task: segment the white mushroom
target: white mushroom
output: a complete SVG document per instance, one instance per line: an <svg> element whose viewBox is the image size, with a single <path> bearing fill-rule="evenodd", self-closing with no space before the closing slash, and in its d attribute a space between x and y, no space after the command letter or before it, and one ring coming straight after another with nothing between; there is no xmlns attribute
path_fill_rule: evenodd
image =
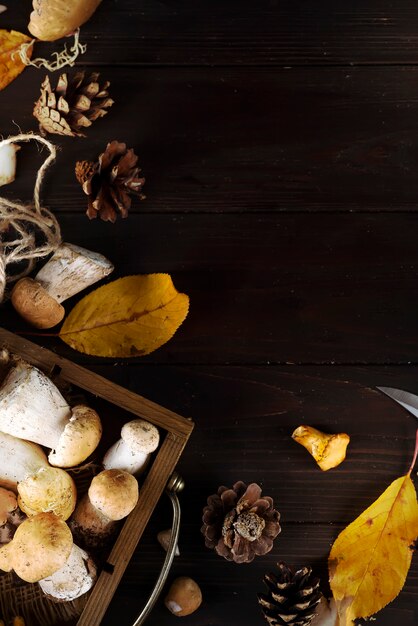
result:
<svg viewBox="0 0 418 626"><path fill-rule="evenodd" d="M103 471L93 478L87 494L81 499L77 505L70 523L70 527L75 537L85 546L95 548L106 543L118 526L118 521L126 517L136 506L138 499L138 482L131 474L121 470L111 469Z"/></svg>
<svg viewBox="0 0 418 626"><path fill-rule="evenodd" d="M16 153L20 148L20 146L13 144L7 144L0 146L0 186L8 184L15 180L16 164Z"/></svg>
<svg viewBox="0 0 418 626"><path fill-rule="evenodd" d="M27 322L38 328L51 328L57 324L64 318L65 310L61 303L110 274L114 268L111 262L102 255L72 244L62 243L54 254L34 278L23 278L17 282L13 289L11 298L14 308Z"/></svg>
<svg viewBox="0 0 418 626"><path fill-rule="evenodd" d="M70 555L65 564L58 570L46 578L39 581L39 584L43 592L48 598L58 601L72 601L89 591L94 584L97 578L97 569L91 557L74 543Z"/></svg>
<svg viewBox="0 0 418 626"><path fill-rule="evenodd" d="M52 513L41 513L24 521L17 529L12 541L0 548L0 569L7 572L14 570L18 576L27 582L36 582L49 576L58 570L65 564L71 553L73 542L70 529L64 521Z"/></svg>
<svg viewBox="0 0 418 626"><path fill-rule="evenodd" d="M107 469L115 468L124 470L134 475L139 475L146 467L150 458L150 454L155 451L159 444L159 433L156 427L147 421L140 419L136 419L124 425L121 431L121 437L106 453L103 460L103 466Z"/></svg>
<svg viewBox="0 0 418 626"><path fill-rule="evenodd" d="M28 515L33 515L40 512L51 511L64 519L68 518L74 510L76 502L76 490L74 482L70 475L62 469L50 467L43 451L38 445L14 437L0 431L0 485L19 492L19 505L22 511Z"/></svg>
<svg viewBox="0 0 418 626"><path fill-rule="evenodd" d="M92 409L85 406L78 406L71 409L57 388L48 377L36 368L22 361L10 370L0 389L0 431L53 449L48 458L51 464L62 467L72 467L82 462L92 453L99 443L102 431L99 415Z"/></svg>

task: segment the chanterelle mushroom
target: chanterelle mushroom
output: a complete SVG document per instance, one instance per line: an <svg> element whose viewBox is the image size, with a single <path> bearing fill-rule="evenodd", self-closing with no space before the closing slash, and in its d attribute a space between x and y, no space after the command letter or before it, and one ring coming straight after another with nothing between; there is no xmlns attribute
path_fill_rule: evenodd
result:
<svg viewBox="0 0 418 626"><path fill-rule="evenodd" d="M138 499L138 482L131 474L122 470L111 469L103 471L93 478L87 494L80 500L70 521L70 526L76 538L80 539L83 544L93 548L105 543L117 527L117 522L127 516L136 506Z"/></svg>
<svg viewBox="0 0 418 626"><path fill-rule="evenodd" d="M35 367L22 361L10 370L0 389L0 431L24 439L52 448L49 458L51 465L62 467L72 467L84 461L94 450L99 443L102 431L100 418L94 410L85 406L78 406L71 409L57 388L48 377Z"/></svg>
<svg viewBox="0 0 418 626"><path fill-rule="evenodd" d="M107 469L115 468L124 470L134 475L138 475L145 469L150 457L150 454L155 451L159 444L159 433L157 429L153 424L141 419L137 419L127 423L122 427L121 434L121 438L108 450L103 459L103 466Z"/></svg>
<svg viewBox="0 0 418 626"><path fill-rule="evenodd" d="M47 577L39 581L40 586L45 595L52 599L62 601L72 601L84 594L92 588L97 578L97 569L91 557L83 550L73 543L71 553L65 564L58 570Z"/></svg>
<svg viewBox="0 0 418 626"><path fill-rule="evenodd" d="M27 322L38 328L51 328L57 324L63 319L65 311L61 303L76 294L110 274L114 268L111 262L102 255L68 243L62 243L51 258L39 272L34 279L28 278L23 278L17 282L13 289L11 298L14 308Z"/></svg>
<svg viewBox="0 0 418 626"><path fill-rule="evenodd" d="M36 582L51 575L62 567L66 562L70 555L73 543L70 529L64 521L52 513L39 513L23 522L18 528L11 542L0 548L0 569L7 571L14 570L18 576L27 582Z"/></svg>

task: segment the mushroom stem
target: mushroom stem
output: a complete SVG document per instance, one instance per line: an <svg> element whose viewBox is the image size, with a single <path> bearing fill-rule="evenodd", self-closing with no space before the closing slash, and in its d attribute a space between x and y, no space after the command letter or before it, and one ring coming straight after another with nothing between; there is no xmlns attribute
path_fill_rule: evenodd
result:
<svg viewBox="0 0 418 626"><path fill-rule="evenodd" d="M0 430L8 434L35 442L53 449L57 446L60 437L71 415L71 409L59 391L49 378L36 368L24 362L21 362L11 369L0 390Z"/></svg>
<svg viewBox="0 0 418 626"><path fill-rule="evenodd" d="M7 144L0 147L0 186L8 184L15 180L16 164L16 153L20 148L20 146L13 144Z"/></svg>
<svg viewBox="0 0 418 626"><path fill-rule="evenodd" d="M61 569L58 570L48 577L39 581L39 584L44 594L49 598L56 601L72 601L84 594L92 588L97 578L97 569L91 557L83 550L73 543L72 551L68 559Z"/></svg>
<svg viewBox="0 0 418 626"><path fill-rule="evenodd" d="M69 243L62 243L53 255L38 273L35 278L53 299L60 303L76 294L105 277L113 271L114 267L110 261L100 254Z"/></svg>
<svg viewBox="0 0 418 626"><path fill-rule="evenodd" d="M103 472L94 477L87 493L79 502L70 521L70 527L74 535L82 544L92 548L96 548L104 544L112 536L118 525L118 521L127 516L136 506L138 499L138 484L136 479L127 472L115 469L101 471Z"/></svg>
<svg viewBox="0 0 418 626"><path fill-rule="evenodd" d="M106 453L103 459L103 466L107 469L120 469L128 472L134 475L138 475L144 471L150 459L150 454L158 447L159 441L159 433L156 427L150 423L142 419L138 419L127 423L122 428L121 433L121 437Z"/></svg>
<svg viewBox="0 0 418 626"><path fill-rule="evenodd" d="M41 448L36 444L19 439L0 431L0 485L16 491L17 487L17 483L23 481L30 476L35 474L42 468L48 467L48 462L46 456Z"/></svg>
<svg viewBox="0 0 418 626"><path fill-rule="evenodd" d="M72 244L62 243L54 254L36 276L35 279L23 278L17 282L12 291L12 303L17 312L29 323L38 328L51 328L57 324L63 319L65 311L61 303L76 294L110 274L114 268L111 262L102 255Z"/></svg>
<svg viewBox="0 0 418 626"><path fill-rule="evenodd" d="M36 368L22 361L10 370L0 389L0 431L53 449L49 457L50 464L61 467L71 467L82 462L94 451L100 440L102 430L99 415L92 409L85 406L78 406L71 409L57 388L45 374Z"/></svg>

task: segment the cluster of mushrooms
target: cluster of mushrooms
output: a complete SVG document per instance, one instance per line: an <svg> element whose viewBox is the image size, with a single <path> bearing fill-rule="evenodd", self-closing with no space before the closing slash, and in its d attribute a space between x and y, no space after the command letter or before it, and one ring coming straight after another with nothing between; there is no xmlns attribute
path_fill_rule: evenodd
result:
<svg viewBox="0 0 418 626"><path fill-rule="evenodd" d="M22 579L30 583L37 583L48 597L57 601L71 601L84 594L93 586L97 576L97 567L90 553L98 554L111 540L120 520L126 517L135 507L138 501L138 476L144 471L152 453L159 446L159 433L155 426L142 419L135 419L122 426L121 438L107 451L102 460L103 470L93 478L86 494L78 500L74 480L66 470L84 463L98 446L102 433L101 420L96 411L87 405L70 406L54 383L40 370L24 361L17 361L11 367L0 388L0 570L6 572L13 571ZM44 448L50 449L47 457Z"/></svg>

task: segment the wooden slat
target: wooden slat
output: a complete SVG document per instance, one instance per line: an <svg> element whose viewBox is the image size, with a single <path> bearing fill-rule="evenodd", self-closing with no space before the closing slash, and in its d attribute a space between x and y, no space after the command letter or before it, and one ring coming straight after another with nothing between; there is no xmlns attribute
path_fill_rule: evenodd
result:
<svg viewBox="0 0 418 626"><path fill-rule="evenodd" d="M47 177L43 196L45 203L56 211L86 211L86 199L73 173L76 160L96 159L111 138L126 141L136 149L147 181L144 190L148 198L143 202L133 201L132 212L218 213L311 211L416 211L418 198L416 110L418 99L418 68L369 68L326 68L314 73L308 68L281 69L229 68L203 69L197 68L161 69L105 68L102 77L110 79L116 103L107 116L87 130L88 140L52 137L62 147L55 167ZM29 69L1 94L0 125L4 134L16 132L15 120L25 129L37 129L30 105L38 96L42 73ZM19 154L18 181L2 191L5 195L30 201L35 174L42 160L35 146L23 148ZM16 117L16 104L23 90L26 94L26 104Z"/></svg>
<svg viewBox="0 0 418 626"><path fill-rule="evenodd" d="M418 62L416 23L418 16L416 3L412 0L399 0L395 4L389 0L341 1L324 0L318 4L304 0L257 0L196 0L192 3L178 0L106 0L91 21L82 28L82 40L88 43L88 53L80 59L80 64L106 65L110 64L197 65L283 65L314 64L318 65L372 63L414 63ZM10 2L8 12L1 17L2 23L8 27L27 29L30 2ZM59 48L55 46L38 46L38 52L46 53Z"/></svg>
<svg viewBox="0 0 418 626"><path fill-rule="evenodd" d="M143 362L204 363L280 363L293 362L380 363L415 362L418 331L416 320L418 250L416 233L418 226L418 214L381 215L363 214L280 214L259 216L203 215L171 216L133 215L113 226L99 221L91 223L83 216L60 216L65 239L108 255L116 267L115 277L136 273L171 272L176 288L190 295L191 305L188 317L172 339L155 353L143 358ZM97 362L97 359L78 356L58 339L41 336L33 337L37 342L58 349L60 353L85 363ZM9 302L2 310L2 325L24 332L34 330L19 321ZM77 298L73 298L66 307L69 311Z"/></svg>

